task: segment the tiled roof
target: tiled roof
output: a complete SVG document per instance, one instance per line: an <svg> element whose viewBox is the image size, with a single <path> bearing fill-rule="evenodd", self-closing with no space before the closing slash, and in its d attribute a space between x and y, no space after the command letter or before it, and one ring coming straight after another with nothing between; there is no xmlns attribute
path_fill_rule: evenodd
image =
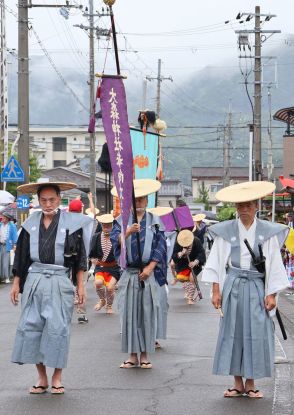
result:
<svg viewBox="0 0 294 415"><path fill-rule="evenodd" d="M223 167L192 167L192 179L203 179L216 178L218 179L223 177L224 171ZM248 167L230 167L230 177L234 179L235 178L245 179L248 178ZM282 167L278 167L274 169L274 176L279 177L282 173ZM264 171L265 177L266 175L267 169L265 167Z"/></svg>

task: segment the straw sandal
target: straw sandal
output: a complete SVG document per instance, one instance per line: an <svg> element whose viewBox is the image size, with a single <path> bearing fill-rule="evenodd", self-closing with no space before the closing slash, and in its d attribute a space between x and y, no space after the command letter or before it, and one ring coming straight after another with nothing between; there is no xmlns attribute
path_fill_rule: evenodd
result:
<svg viewBox="0 0 294 415"><path fill-rule="evenodd" d="M101 300L95 305L94 309L95 311L99 311L100 310L104 307L105 307L106 303L106 300Z"/></svg>
<svg viewBox="0 0 294 415"><path fill-rule="evenodd" d="M152 366L151 362L141 362L140 365L141 368L144 369L151 369L152 367Z"/></svg>
<svg viewBox="0 0 294 415"><path fill-rule="evenodd" d="M55 395L59 395L64 394L65 390L64 391L64 386L54 387L56 386L51 386L51 394Z"/></svg>
<svg viewBox="0 0 294 415"><path fill-rule="evenodd" d="M48 386L48 385L46 386L32 386L29 391L30 394L43 394L47 392Z"/></svg>
<svg viewBox="0 0 294 415"><path fill-rule="evenodd" d="M127 369L137 368L138 366L138 362L124 361L120 366L120 368Z"/></svg>
<svg viewBox="0 0 294 415"><path fill-rule="evenodd" d="M225 398L229 398L242 397L244 394L245 393L235 388L231 388L233 389L228 389L224 392L224 396ZM234 392L234 394L229 394L232 392Z"/></svg>
<svg viewBox="0 0 294 415"><path fill-rule="evenodd" d="M263 398L263 394L258 390L251 390L253 389L246 391L245 393L249 398L258 399L259 399ZM259 392L260 394L258 397ZM255 395L252 395L253 394Z"/></svg>

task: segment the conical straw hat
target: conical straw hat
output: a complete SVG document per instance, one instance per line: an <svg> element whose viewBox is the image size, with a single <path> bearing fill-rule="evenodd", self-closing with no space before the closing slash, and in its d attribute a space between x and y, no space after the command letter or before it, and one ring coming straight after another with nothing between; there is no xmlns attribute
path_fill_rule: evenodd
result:
<svg viewBox="0 0 294 415"><path fill-rule="evenodd" d="M238 203L247 202L260 199L270 194L275 190L275 186L273 183L265 181L250 181L252 182L247 182L235 184L222 189L216 193L215 197L218 201L225 202Z"/></svg>
<svg viewBox="0 0 294 415"><path fill-rule="evenodd" d="M200 214L202 213L195 215L193 217L193 221L195 222L199 222L205 219L206 217L206 215L204 214Z"/></svg>
<svg viewBox="0 0 294 415"><path fill-rule="evenodd" d="M47 182L40 182L24 184L17 187L18 192L22 194L36 194L39 188L44 186L45 187L48 185L54 185L59 187L60 191L65 191L70 190L77 187L78 186L74 183L70 182L56 182L51 181Z"/></svg>
<svg viewBox="0 0 294 415"><path fill-rule="evenodd" d="M170 207L165 207L159 206L157 207L145 209L149 212L160 217L161 216L171 213L174 210Z"/></svg>
<svg viewBox="0 0 294 415"><path fill-rule="evenodd" d="M96 218L100 223L105 224L113 223L114 219L113 215L111 214L102 214L104 215L96 216Z"/></svg>
<svg viewBox="0 0 294 415"><path fill-rule="evenodd" d="M91 209L92 208L88 208L85 210L85 214L89 215L90 217L94 217L93 213ZM97 208L95 208L95 216L97 216L100 212L101 211Z"/></svg>
<svg viewBox="0 0 294 415"><path fill-rule="evenodd" d="M188 247L193 244L194 237L193 233L189 230L185 229L185 230L180 231L177 237L177 241L180 246L184 247Z"/></svg>
<svg viewBox="0 0 294 415"><path fill-rule="evenodd" d="M135 195L136 198L143 197L156 192L160 189L161 185L159 181L151 179L135 179L134 181L133 179ZM112 195L117 197L118 195L116 188L117 187L113 187L111 191Z"/></svg>

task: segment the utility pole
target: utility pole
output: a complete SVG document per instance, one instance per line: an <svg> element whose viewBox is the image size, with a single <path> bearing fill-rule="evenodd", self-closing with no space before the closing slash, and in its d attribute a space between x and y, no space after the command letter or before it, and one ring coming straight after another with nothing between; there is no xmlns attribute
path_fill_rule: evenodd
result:
<svg viewBox="0 0 294 415"><path fill-rule="evenodd" d="M0 148L1 154L0 159L1 167L7 164L8 158L8 98L7 75L7 56L6 33L5 6L5 1L3 0L0 5L1 15L1 27L0 62L0 76L1 80L0 91L0 106L1 104L0 113ZM5 190L5 181L2 186Z"/></svg>
<svg viewBox="0 0 294 415"><path fill-rule="evenodd" d="M142 110L145 110L146 109L147 95L147 79L144 79L143 82L143 86L142 103Z"/></svg>
<svg viewBox="0 0 294 415"><path fill-rule="evenodd" d="M93 0L89 0L89 71L90 103L90 113L95 117L94 111L95 89L95 69L94 64L95 60L94 55L94 17ZM95 138L95 132L91 132L90 135L90 192L92 193L93 197L94 206L96 207L97 200L96 191L96 161Z"/></svg>
<svg viewBox="0 0 294 415"><path fill-rule="evenodd" d="M230 104L227 127L226 125L224 128L224 133L223 154L223 162L224 168L223 183L224 187L226 187L230 185L230 152L232 137L232 119L231 104Z"/></svg>
<svg viewBox="0 0 294 415"><path fill-rule="evenodd" d="M53 5L49 4L32 4L32 0L18 0L18 128L19 132L18 151L18 160L24 172L25 179L25 183L29 182L29 58L28 35L29 26L28 13L28 8L39 7L48 7L59 8L63 6L58 4ZM68 8L80 8L80 6L70 5L66 2L65 6Z"/></svg>
<svg viewBox="0 0 294 415"><path fill-rule="evenodd" d="M274 165L273 164L273 151L272 146L273 148L272 133L272 119L271 100L271 86L268 86L268 100L269 112L268 131L268 141L269 145L268 150L268 163L267 168L268 176L268 180L271 181L272 179Z"/></svg>
<svg viewBox="0 0 294 415"><path fill-rule="evenodd" d="M158 117L160 116L161 102L161 82L165 81L166 80L171 80L169 81L173 82L173 80L171 76L167 77L162 76L161 73L161 64L162 62L160 58L158 61L158 72L157 77L154 77L146 76L146 79L150 81L155 80L157 80L157 91L156 104L157 102L156 108L156 112Z"/></svg>
<svg viewBox="0 0 294 415"><path fill-rule="evenodd" d="M28 0L18 0L18 128L19 132L18 151L18 160L24 172L25 183L29 183L29 59L28 36Z"/></svg>
<svg viewBox="0 0 294 415"><path fill-rule="evenodd" d="M261 91L262 85L262 60L265 56L262 57L261 50L262 44L275 33L281 33L281 30L265 30L261 29L261 17L263 17L265 22L271 21L269 20L277 15L267 14L262 14L260 11L260 6L255 6L255 13L239 13L236 19L240 19L246 17L245 21L250 21L254 16L255 20L255 26L253 30L238 30L234 31L239 35L239 46L240 44L240 39L244 39L242 45L249 45L248 36L250 34L254 34L255 38L254 51L254 93L253 120L253 141L254 149L253 149L255 165L255 170L253 173L253 180L262 180L262 156L261 133L261 105L262 95ZM248 58L248 56L240 56L240 58ZM239 23L245 23L241 19Z"/></svg>
<svg viewBox="0 0 294 415"><path fill-rule="evenodd" d="M254 116L255 120L254 127L255 157L255 180L262 180L262 161L261 138L261 97L262 99L261 90L261 74L262 70L261 61L261 47L260 18L260 6L255 6L255 43L254 66Z"/></svg>

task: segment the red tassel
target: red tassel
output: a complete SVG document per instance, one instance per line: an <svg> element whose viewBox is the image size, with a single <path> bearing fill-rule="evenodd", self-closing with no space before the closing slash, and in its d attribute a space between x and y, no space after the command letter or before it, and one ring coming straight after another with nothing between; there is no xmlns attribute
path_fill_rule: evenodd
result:
<svg viewBox="0 0 294 415"><path fill-rule="evenodd" d="M97 98L100 98L101 96L101 86L99 85L97 89Z"/></svg>

